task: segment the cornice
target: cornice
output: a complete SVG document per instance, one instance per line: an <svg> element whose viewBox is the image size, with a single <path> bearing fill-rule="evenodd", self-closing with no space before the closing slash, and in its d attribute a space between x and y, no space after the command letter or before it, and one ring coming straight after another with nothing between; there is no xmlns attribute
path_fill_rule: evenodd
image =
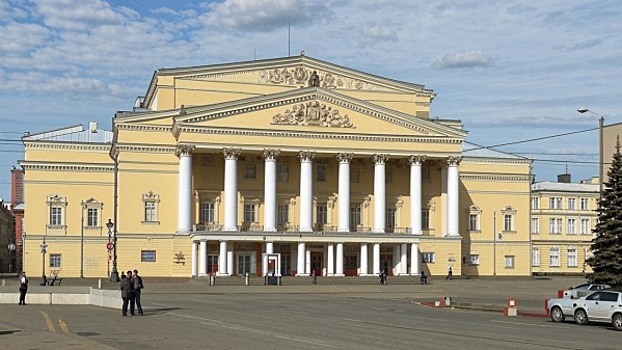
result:
<svg viewBox="0 0 622 350"><path fill-rule="evenodd" d="M529 159L520 159L498 158L488 158L476 157L462 156L464 162L468 162L475 163L473 162L484 163L493 163L514 164L530 164L533 162Z"/></svg>
<svg viewBox="0 0 622 350"><path fill-rule="evenodd" d="M530 181L530 175L507 175L485 174L465 174L461 173L459 178L464 180L483 181L500 181L517 182Z"/></svg>
<svg viewBox="0 0 622 350"><path fill-rule="evenodd" d="M155 125L135 124L124 124L120 123L116 124L117 130L140 131L160 132L167 133L171 133L173 126L159 126Z"/></svg>
<svg viewBox="0 0 622 350"><path fill-rule="evenodd" d="M57 142L39 142L35 143L25 143L25 149L44 149L67 150L81 150L96 151L109 152L112 145L110 144L91 144L85 143L65 142L61 143Z"/></svg>
<svg viewBox="0 0 622 350"><path fill-rule="evenodd" d="M30 170L57 171L65 171L88 172L112 172L114 169L114 165L110 164L109 166L101 165L76 165L78 164L70 165L46 164L36 164L25 162L19 163L25 171Z"/></svg>
<svg viewBox="0 0 622 350"><path fill-rule="evenodd" d="M175 154L176 146L158 146L136 145L122 145L116 144L116 148L120 151L135 153L150 153L171 154Z"/></svg>

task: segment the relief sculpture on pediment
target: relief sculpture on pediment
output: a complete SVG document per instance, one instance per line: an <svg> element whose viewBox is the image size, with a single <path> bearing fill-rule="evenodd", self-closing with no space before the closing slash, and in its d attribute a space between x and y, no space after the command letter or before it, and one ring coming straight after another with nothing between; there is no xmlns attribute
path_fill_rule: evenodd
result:
<svg viewBox="0 0 622 350"><path fill-rule="evenodd" d="M300 86L320 87L328 89L343 89L364 90L387 91L387 88L373 83L331 73L306 68L302 66L296 66L298 67L265 69L258 72L258 79L260 83L268 83L281 85Z"/></svg>
<svg viewBox="0 0 622 350"><path fill-rule="evenodd" d="M354 127L347 114L341 115L338 109L333 109L332 107L321 104L317 101L308 101L310 102L297 104L291 109L286 110L273 116L272 125L289 125L312 126L330 127L339 128L352 128Z"/></svg>

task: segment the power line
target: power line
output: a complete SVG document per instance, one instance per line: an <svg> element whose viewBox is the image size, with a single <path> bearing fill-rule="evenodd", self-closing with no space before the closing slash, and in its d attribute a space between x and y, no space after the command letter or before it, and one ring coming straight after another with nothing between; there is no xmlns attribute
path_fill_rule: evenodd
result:
<svg viewBox="0 0 622 350"><path fill-rule="evenodd" d="M598 128L592 128L588 129L559 134L552 135L535 138L521 140L510 142L492 145L486 146L469 142L480 147L478 148L467 149L469 150L489 149L502 147L512 145L531 142L544 140L559 137L572 135L582 133L598 130Z"/></svg>

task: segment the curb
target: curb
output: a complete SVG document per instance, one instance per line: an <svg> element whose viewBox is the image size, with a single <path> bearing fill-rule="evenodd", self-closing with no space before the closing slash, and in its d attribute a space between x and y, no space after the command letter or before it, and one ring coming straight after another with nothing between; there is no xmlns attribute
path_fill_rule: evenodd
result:
<svg viewBox="0 0 622 350"><path fill-rule="evenodd" d="M448 306L437 306L438 301L425 301L423 302L411 301L411 303L427 307L436 308L447 308L452 309L471 310L487 312L495 312L504 313L504 307L496 305L488 304L484 304L462 303L453 302ZM517 314L519 316L537 318L547 318L550 316L546 313L528 312L524 312L518 311Z"/></svg>

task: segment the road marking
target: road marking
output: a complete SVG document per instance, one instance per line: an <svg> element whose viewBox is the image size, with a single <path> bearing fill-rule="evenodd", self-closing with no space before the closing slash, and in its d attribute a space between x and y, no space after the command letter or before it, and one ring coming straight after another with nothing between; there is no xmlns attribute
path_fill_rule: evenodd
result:
<svg viewBox="0 0 622 350"><path fill-rule="evenodd" d="M558 326L546 324L537 324L520 322L506 321L494 320L490 320L490 322L497 323L514 324L519 325L532 326L537 327L556 328L564 329L565 327Z"/></svg>
<svg viewBox="0 0 622 350"><path fill-rule="evenodd" d="M65 322L61 319L59 319L59 326L61 330L65 333L69 333L69 331L68 327Z"/></svg>
<svg viewBox="0 0 622 350"><path fill-rule="evenodd" d="M39 312L43 315L43 316L47 326L49 332L56 333L56 330L48 314L42 311Z"/></svg>

